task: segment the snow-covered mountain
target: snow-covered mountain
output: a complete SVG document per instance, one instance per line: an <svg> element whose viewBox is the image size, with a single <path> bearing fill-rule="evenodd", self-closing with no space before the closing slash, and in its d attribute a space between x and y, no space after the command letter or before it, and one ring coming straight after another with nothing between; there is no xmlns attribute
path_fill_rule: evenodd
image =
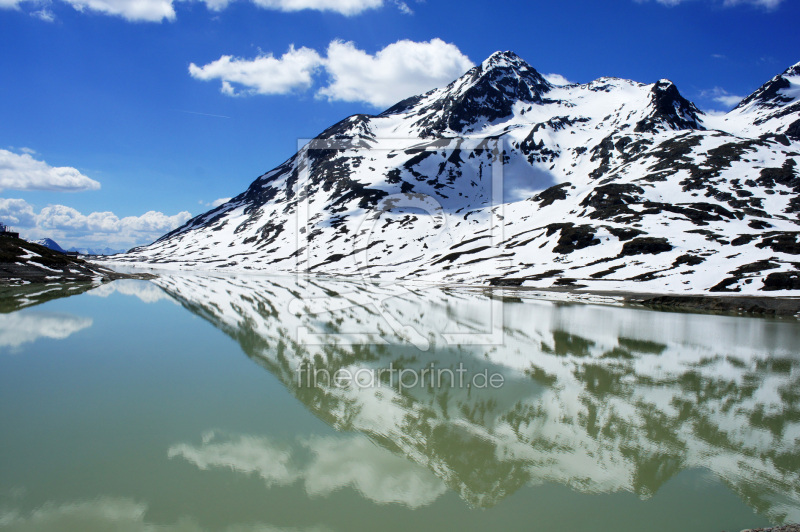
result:
<svg viewBox="0 0 800 532"><path fill-rule="evenodd" d="M109 248L110 247L96 248L89 248L85 247L81 248L76 247L72 247L67 250L63 249L57 242L49 238L43 238L43 239L32 241L33 243L41 245L58 252L64 253L68 251L71 252L77 252L83 255L112 255L125 252L125 250Z"/></svg>
<svg viewBox="0 0 800 532"><path fill-rule="evenodd" d="M32 241L33 243L41 245L55 251L59 252L64 253L65 251L58 243L53 240L49 238L45 238L38 240Z"/></svg>
<svg viewBox="0 0 800 532"><path fill-rule="evenodd" d="M326 130L284 163L255 180L246 191L147 246L134 249L119 259L136 264L178 269L301 271L324 274L548 287L565 286L660 292L740 292L800 293L798 222L800 182L800 62L772 79L725 116L706 116L667 80L646 84L615 78L602 78L586 84L555 86L512 52L498 52L446 87L404 100L378 115L353 115Z"/></svg>

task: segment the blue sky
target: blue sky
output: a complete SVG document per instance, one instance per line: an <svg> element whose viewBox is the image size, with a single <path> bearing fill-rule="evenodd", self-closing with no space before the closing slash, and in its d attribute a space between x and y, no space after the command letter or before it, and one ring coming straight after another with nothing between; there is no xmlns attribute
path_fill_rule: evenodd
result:
<svg viewBox="0 0 800 532"><path fill-rule="evenodd" d="M800 19L800 6L791 0L577 0L543 1L281 0L0 0L0 219L30 237L51 236L64 245L105 245L121 248L148 242L187 218L207 210L215 200L239 194L249 183L293 154L299 138L310 138L351 113L376 113L398 99L446 83L496 50L513 50L544 74L559 74L573 82L587 82L604 75L650 82L666 77L702 109L722 111L800 58L796 21Z"/></svg>

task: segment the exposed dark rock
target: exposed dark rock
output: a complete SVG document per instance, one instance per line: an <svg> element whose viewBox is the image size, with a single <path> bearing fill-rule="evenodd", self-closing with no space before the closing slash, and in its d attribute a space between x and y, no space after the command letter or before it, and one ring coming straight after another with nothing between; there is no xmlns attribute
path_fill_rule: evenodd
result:
<svg viewBox="0 0 800 532"><path fill-rule="evenodd" d="M633 296L628 298L629 301L651 308L661 310L670 310L718 313L732 313L739 314L743 313L757 315L796 315L800 310L800 298L782 298L751 296L727 296L723 297L701 296L677 296L664 295L666 296L648 297Z"/></svg>
<svg viewBox="0 0 800 532"><path fill-rule="evenodd" d="M761 242L755 245L759 248L771 248L773 251L796 255L800 254L800 241L797 239L800 237L800 233L796 232L783 232L781 233L769 233L764 235Z"/></svg>
<svg viewBox="0 0 800 532"><path fill-rule="evenodd" d="M572 183L567 182L555 185L533 196L532 200L535 201L540 202L540 208L548 206L558 200L563 200L567 198L568 194L566 189L570 188Z"/></svg>
<svg viewBox="0 0 800 532"><path fill-rule="evenodd" d="M673 248L666 238L650 237L639 237L625 243L619 256L630 256L644 254L657 254L669 251Z"/></svg>
<svg viewBox="0 0 800 532"><path fill-rule="evenodd" d="M735 275L740 275L752 273L759 273L765 270L778 268L781 267L777 264L767 260L762 260L752 263L743 265L730 272Z"/></svg>
<svg viewBox="0 0 800 532"><path fill-rule="evenodd" d="M774 272L767 275L763 282L764 285L762 290L766 291L787 290L800 290L800 272L794 271L796 272Z"/></svg>
<svg viewBox="0 0 800 532"><path fill-rule="evenodd" d="M602 278L612 274L618 270L623 268L627 265L621 264L598 272L594 273L590 275L591 278L596 279Z"/></svg>
<svg viewBox="0 0 800 532"><path fill-rule="evenodd" d="M589 216L594 219L611 219L621 214L634 213L628 207L629 204L640 203L641 199L640 195L644 194L644 189L638 186L629 183L619 184L614 183L596 187L589 195L580 202L580 206L593 208L595 210Z"/></svg>
<svg viewBox="0 0 800 532"><path fill-rule="evenodd" d="M688 130L704 129L700 124L698 118L700 111L690 102L681 96L676 86L669 81L661 80L651 88L651 104L653 111L648 117L638 122L635 128L635 132L654 132L666 126L676 130Z"/></svg>
<svg viewBox="0 0 800 532"><path fill-rule="evenodd" d="M702 257L697 256L693 255L685 254L676 258L673 263L673 267L678 267L685 264L689 266L695 266L703 263L706 260Z"/></svg>
<svg viewBox="0 0 800 532"><path fill-rule="evenodd" d="M621 241L626 241L640 235L646 234L645 231L633 228L627 227L623 228L617 227L612 227L604 226L610 233Z"/></svg>
<svg viewBox="0 0 800 532"><path fill-rule="evenodd" d="M756 235L747 234L745 235L741 235L731 241L731 246L739 246L747 244L754 240L755 240L759 237Z"/></svg>
<svg viewBox="0 0 800 532"><path fill-rule="evenodd" d="M760 230L772 227L770 223L763 220L750 220L752 221L748 222L748 226L754 229Z"/></svg>
<svg viewBox="0 0 800 532"><path fill-rule="evenodd" d="M795 140L800 140L800 119L798 119L789 125L789 126L785 132L786 136Z"/></svg>
<svg viewBox="0 0 800 532"><path fill-rule="evenodd" d="M555 269L531 276L517 278L505 277L497 277L489 280L489 286L521 286L526 281L537 281L552 277L555 277L563 273L563 270Z"/></svg>
<svg viewBox="0 0 800 532"><path fill-rule="evenodd" d="M596 228L588 225L584 225L576 226L571 223L559 223L547 225L547 235L549 236L560 230L560 236L555 247L552 249L555 253L568 254L576 250L599 244L600 240L595 237Z"/></svg>
<svg viewBox="0 0 800 532"><path fill-rule="evenodd" d="M554 286L558 286L574 288L582 288L588 285L577 284L577 279L571 278L559 278L554 281Z"/></svg>
<svg viewBox="0 0 800 532"><path fill-rule="evenodd" d="M459 257L463 255L476 253L490 248L490 246L481 246L463 251L453 252L448 254L432 262L433 265L439 264L446 261L448 262L452 262L459 258Z"/></svg>

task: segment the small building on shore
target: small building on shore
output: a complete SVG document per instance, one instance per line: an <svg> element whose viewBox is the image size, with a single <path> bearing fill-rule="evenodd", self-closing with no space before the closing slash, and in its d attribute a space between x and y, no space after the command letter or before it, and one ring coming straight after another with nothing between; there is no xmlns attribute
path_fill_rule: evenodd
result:
<svg viewBox="0 0 800 532"><path fill-rule="evenodd" d="M19 238L19 233L17 232L13 232L10 227L4 224L0 224L0 237L15 238Z"/></svg>

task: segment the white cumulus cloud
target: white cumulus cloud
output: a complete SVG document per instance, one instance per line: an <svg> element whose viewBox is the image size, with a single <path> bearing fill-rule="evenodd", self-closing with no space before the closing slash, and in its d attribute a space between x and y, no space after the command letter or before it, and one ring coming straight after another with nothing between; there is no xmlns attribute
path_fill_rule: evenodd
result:
<svg viewBox="0 0 800 532"><path fill-rule="evenodd" d="M32 206L22 199L10 199L0 198L0 222L11 226L30 227L35 225L36 221L36 215Z"/></svg>
<svg viewBox="0 0 800 532"><path fill-rule="evenodd" d="M0 221L20 230L23 237L31 239L49 237L63 245L96 247L99 243L105 246L131 246L150 242L183 224L192 217L186 210L171 216L157 211L149 211L139 216L129 216L121 218L112 212L93 212L87 215L71 207L63 205L50 205L43 208L37 213L32 205L21 199L10 199L0 198Z"/></svg>
<svg viewBox="0 0 800 532"><path fill-rule="evenodd" d="M34 159L30 153L19 154L0 148L0 189L64 191L73 191L96 190L100 188L100 183L80 173L77 169L70 167L55 167L48 165L45 161Z"/></svg>
<svg viewBox="0 0 800 532"><path fill-rule="evenodd" d="M160 22L177 18L173 0L61 0L81 12L92 12L121 17L129 21L142 22ZM384 4L383 0L251 0L256 5L265 9L287 12L310 10L339 13L345 16L355 16L367 10L381 8ZM25 3L34 7L39 4L39 0L0 0L0 9L19 9L21 4ZM223 11L232 0L194 0L204 3L210 11ZM55 15L48 9L41 9L37 11L31 11L30 14L46 21L52 22ZM401 11L410 13L412 11L402 2L397 3Z"/></svg>
<svg viewBox="0 0 800 532"><path fill-rule="evenodd" d="M292 46L281 58L276 58L271 54L263 55L251 60L238 58L226 54L217 60L200 67L192 62L189 67L190 76L200 80L211 80L218 79L222 81L221 92L232 96L240 94L285 94L295 90L308 88L312 83L312 76L323 61L317 52L305 47L297 49ZM238 93L234 84L240 87Z"/></svg>
<svg viewBox="0 0 800 532"><path fill-rule="evenodd" d="M351 42L332 41L328 48L325 68L330 77L330 84L318 91L318 95L332 100L351 101L363 101L377 107L389 105L408 97L447 84L473 66L473 62L455 46L437 38L427 42L416 42L408 40L401 40L387 46L373 55L359 49Z"/></svg>
<svg viewBox="0 0 800 532"><path fill-rule="evenodd" d="M221 93L231 96L284 94L309 89L314 83L314 74L322 68L328 75L328 84L317 91L318 97L342 101L365 102L376 107L382 107L447 84L473 66L473 62L455 46L436 38L426 42L400 40L385 47L373 55L357 48L354 42L333 41L329 44L326 58L313 49L303 47L296 50L293 46L279 59L270 54L261 55L253 59L237 58L226 54L202 67L192 63L189 67L190 76L200 80L221 80Z"/></svg>

